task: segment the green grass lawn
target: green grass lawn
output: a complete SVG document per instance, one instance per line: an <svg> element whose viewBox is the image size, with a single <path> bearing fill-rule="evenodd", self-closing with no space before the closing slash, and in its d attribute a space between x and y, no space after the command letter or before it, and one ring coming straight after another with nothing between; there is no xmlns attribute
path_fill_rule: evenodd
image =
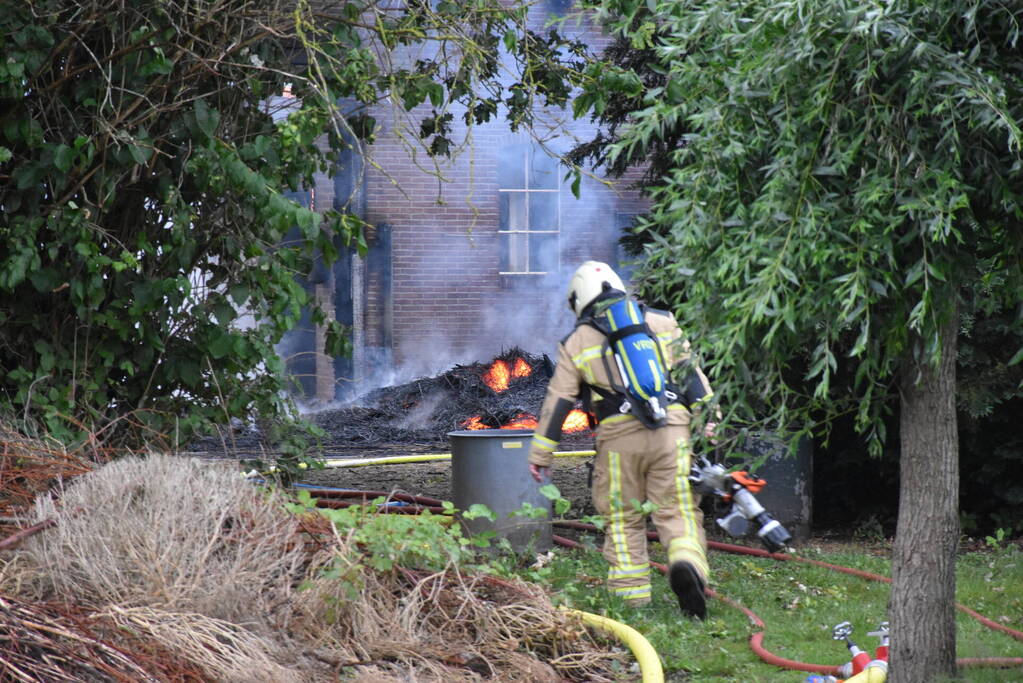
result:
<svg viewBox="0 0 1023 683"><path fill-rule="evenodd" d="M654 605L641 609L630 608L608 595L603 586L606 564L595 545L600 538L584 537L588 550L557 548L553 562L543 568L527 570L527 579L548 583L563 604L624 622L642 633L661 656L667 681L804 681L806 672L779 669L763 662L749 647L749 638L757 630L745 614L719 600L709 600L707 621L701 622L682 617L665 578L654 571ZM849 659L845 643L831 639L832 627L846 620L854 626L852 641L872 653L879 640L865 635L884 620L890 585L803 563L789 562L711 550L712 587L716 592L753 610L766 624L763 644L771 653L788 659L818 664L840 665ZM1010 628L1023 631L1023 551L1016 545L961 553L957 565L957 601ZM1023 642L987 627L959 612L957 655L964 658L1023 657ZM889 547L882 543L799 547L794 555L889 576ZM963 669L962 681L1023 681L1023 670ZM653 544L653 559L664 561L659 545ZM638 680L638 675L623 673L623 680Z"/></svg>

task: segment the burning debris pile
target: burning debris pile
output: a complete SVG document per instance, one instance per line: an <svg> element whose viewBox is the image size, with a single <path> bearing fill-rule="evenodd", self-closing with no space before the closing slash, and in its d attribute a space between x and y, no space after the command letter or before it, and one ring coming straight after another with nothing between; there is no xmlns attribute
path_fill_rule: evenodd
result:
<svg viewBox="0 0 1023 683"><path fill-rule="evenodd" d="M393 443L434 445L447 444L447 432L459 430L498 429L533 429L554 367L547 355L535 356L516 347L501 354L490 362L456 366L444 374L372 391L351 404L336 410L320 412L312 420L327 432L332 443L372 444ZM563 425L566 442L582 441L592 436L583 411L574 409Z"/></svg>

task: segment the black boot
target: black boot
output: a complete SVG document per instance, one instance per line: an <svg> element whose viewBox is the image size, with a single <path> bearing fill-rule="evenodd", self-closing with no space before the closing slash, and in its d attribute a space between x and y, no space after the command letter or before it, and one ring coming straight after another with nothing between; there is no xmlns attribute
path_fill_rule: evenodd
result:
<svg viewBox="0 0 1023 683"><path fill-rule="evenodd" d="M706 600L704 590L704 583L696 569L688 562L681 561L671 564L669 571L669 579L670 585L677 597L680 609L685 614L703 620L706 616Z"/></svg>

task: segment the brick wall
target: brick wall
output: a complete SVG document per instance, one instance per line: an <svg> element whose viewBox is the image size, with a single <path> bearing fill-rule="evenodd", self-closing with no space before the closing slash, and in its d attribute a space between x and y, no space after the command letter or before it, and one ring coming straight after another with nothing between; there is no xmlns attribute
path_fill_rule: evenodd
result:
<svg viewBox="0 0 1023 683"><path fill-rule="evenodd" d="M365 218L371 223L390 226L390 300L378 274L368 270L364 279L364 344L375 349L386 345L384 331L390 331L390 357L397 372L390 382L440 372L454 364L486 360L503 350L517 345L532 353L554 354L557 341L571 329L573 322L563 295L572 270L586 258L616 262L618 229L617 214L632 214L642 210L643 202L624 180L611 189L589 178L583 181L581 199L575 200L566 182L560 193L561 210L560 271L546 275L499 275L499 201L497 170L500 155L511 145L532 142L526 134L511 134L503 120L474 128L469 145L438 169L421 148L414 154L402 139L414 141L419 119L431 112L426 106L405 120L403 113L384 108L374 113L381 126L377 142L367 153L380 168L368 167L364 182ZM550 139L551 145L563 152L593 132L588 122L572 122L570 112L550 112L550 122L558 118L570 121L566 129ZM455 139L460 140L466 131L456 128ZM590 37L591 46L603 40ZM457 125L460 112L454 112Z"/></svg>

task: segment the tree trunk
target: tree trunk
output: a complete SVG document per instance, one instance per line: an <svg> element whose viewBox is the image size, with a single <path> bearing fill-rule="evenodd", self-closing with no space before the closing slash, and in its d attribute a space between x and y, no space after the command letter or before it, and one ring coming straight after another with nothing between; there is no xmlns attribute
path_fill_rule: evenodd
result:
<svg viewBox="0 0 1023 683"><path fill-rule="evenodd" d="M955 675L955 558L959 536L958 503L959 479L957 420L955 402L958 316L953 315L941 331L943 344L941 359L937 367L915 360L909 352L902 365L900 382L901 402L900 438L901 442L899 511L892 563L893 581L889 609L891 632L889 683L928 682Z"/></svg>

